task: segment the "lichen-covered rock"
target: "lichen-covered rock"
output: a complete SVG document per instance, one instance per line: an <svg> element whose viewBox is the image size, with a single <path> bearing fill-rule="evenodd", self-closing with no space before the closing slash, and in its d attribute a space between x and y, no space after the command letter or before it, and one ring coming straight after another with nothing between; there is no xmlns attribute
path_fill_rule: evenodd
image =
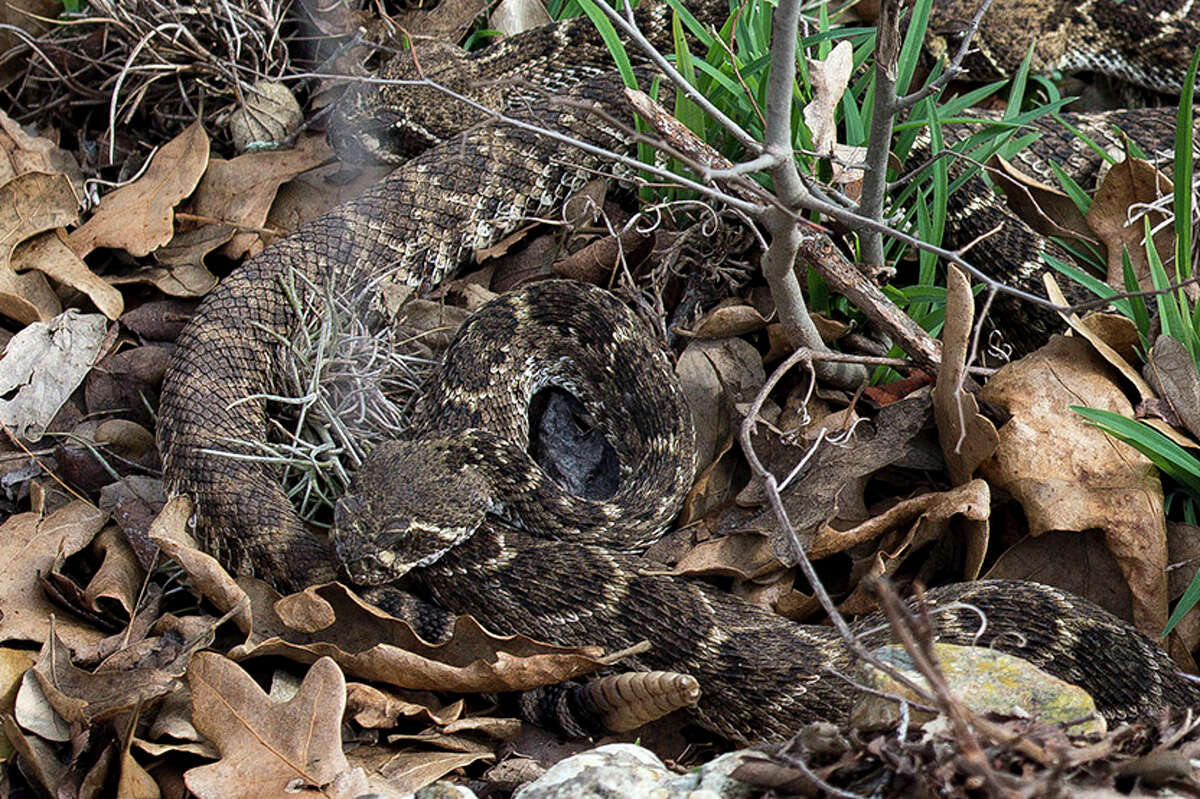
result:
<svg viewBox="0 0 1200 799"><path fill-rule="evenodd" d="M1091 720L1071 726L1068 731L1074 734L1103 733L1107 727L1091 696L1078 687L1050 675L1023 659L988 648L937 643L933 647L952 692L974 713L992 712L1033 717L1049 723L1066 723L1092 716ZM894 725L898 717L898 702L863 692L856 698L851 715L851 726L862 729L876 729ZM927 684L902 646L892 645L879 648L872 653L920 685ZM878 691L918 700L910 691L870 665L864 663L859 669L859 679L866 685ZM931 720L933 714L911 709L909 719L918 724Z"/></svg>

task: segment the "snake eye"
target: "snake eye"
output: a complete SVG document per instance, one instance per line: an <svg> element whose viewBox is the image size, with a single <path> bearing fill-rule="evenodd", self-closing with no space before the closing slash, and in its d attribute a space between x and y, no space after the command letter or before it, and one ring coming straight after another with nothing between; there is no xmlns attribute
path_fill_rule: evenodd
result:
<svg viewBox="0 0 1200 799"><path fill-rule="evenodd" d="M357 495L349 494L339 499L335 505L334 514L335 529L346 530L353 526L355 520L362 512L364 508L364 503Z"/></svg>

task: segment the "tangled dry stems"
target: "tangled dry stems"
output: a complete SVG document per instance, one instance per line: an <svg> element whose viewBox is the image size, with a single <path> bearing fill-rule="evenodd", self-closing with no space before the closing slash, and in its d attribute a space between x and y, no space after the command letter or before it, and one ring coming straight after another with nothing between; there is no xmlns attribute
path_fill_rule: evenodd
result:
<svg viewBox="0 0 1200 799"><path fill-rule="evenodd" d="M186 125L200 117L210 132L224 131L220 121L245 102L257 79L282 80L312 64L294 64L300 43L313 38L311 26L293 21L288 0L210 0L194 3L177 0L89 0L85 13L39 21L49 29L34 36L37 20L22 28L3 26L18 42L0 55L0 68L21 65L5 90L5 106L18 121L44 123L49 115L79 131L81 150L92 150L100 165L123 162L122 153L165 142ZM125 139L128 130L139 132L135 142Z"/></svg>

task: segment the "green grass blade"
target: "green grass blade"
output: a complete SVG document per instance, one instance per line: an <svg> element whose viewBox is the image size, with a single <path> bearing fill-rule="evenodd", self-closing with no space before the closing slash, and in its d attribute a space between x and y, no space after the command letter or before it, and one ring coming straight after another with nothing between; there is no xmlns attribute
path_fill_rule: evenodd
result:
<svg viewBox="0 0 1200 799"><path fill-rule="evenodd" d="M1191 255L1193 154L1193 96L1198 66L1200 66L1200 46L1194 54L1183 84L1181 97L1178 109L1174 164L1174 227L1176 236L1175 261L1177 279L1182 280L1192 276Z"/></svg>
<svg viewBox="0 0 1200 799"><path fill-rule="evenodd" d="M1094 425L1115 438L1132 446L1148 458L1158 469L1193 492L1200 492L1200 461L1157 430L1133 419L1109 411L1079 406L1069 406L1070 410L1077 413Z"/></svg>
<svg viewBox="0 0 1200 799"><path fill-rule="evenodd" d="M1129 316L1133 319L1141 340L1143 351L1147 351L1149 346L1150 324L1149 313L1145 296L1135 296L1128 299ZM1127 246L1122 247L1122 272L1124 289L1128 293L1138 292L1140 288L1133 267L1130 253Z"/></svg>
<svg viewBox="0 0 1200 799"><path fill-rule="evenodd" d="M637 84L627 52L611 21L592 0L574 0L581 8L584 14L589 17L610 52L626 86L630 88L636 88Z"/></svg>
<svg viewBox="0 0 1200 799"><path fill-rule="evenodd" d="M932 0L917 0L913 5L898 59L896 90L899 95L903 95L907 92L921 53L928 23Z"/></svg>

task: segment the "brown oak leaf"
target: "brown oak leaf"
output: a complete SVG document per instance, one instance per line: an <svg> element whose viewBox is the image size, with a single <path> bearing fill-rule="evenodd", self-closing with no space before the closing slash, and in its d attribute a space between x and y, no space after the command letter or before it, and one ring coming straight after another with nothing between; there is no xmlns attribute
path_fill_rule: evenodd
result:
<svg viewBox="0 0 1200 799"><path fill-rule="evenodd" d="M222 758L215 763L191 769L184 775L187 788L200 798L238 796L247 798L357 795L346 790L365 790L365 774L351 768L342 751L340 731L346 696L344 675L329 657L314 662L295 695L285 703L271 699L235 662L212 652L200 652L192 658L188 671L194 726L218 748Z"/></svg>

